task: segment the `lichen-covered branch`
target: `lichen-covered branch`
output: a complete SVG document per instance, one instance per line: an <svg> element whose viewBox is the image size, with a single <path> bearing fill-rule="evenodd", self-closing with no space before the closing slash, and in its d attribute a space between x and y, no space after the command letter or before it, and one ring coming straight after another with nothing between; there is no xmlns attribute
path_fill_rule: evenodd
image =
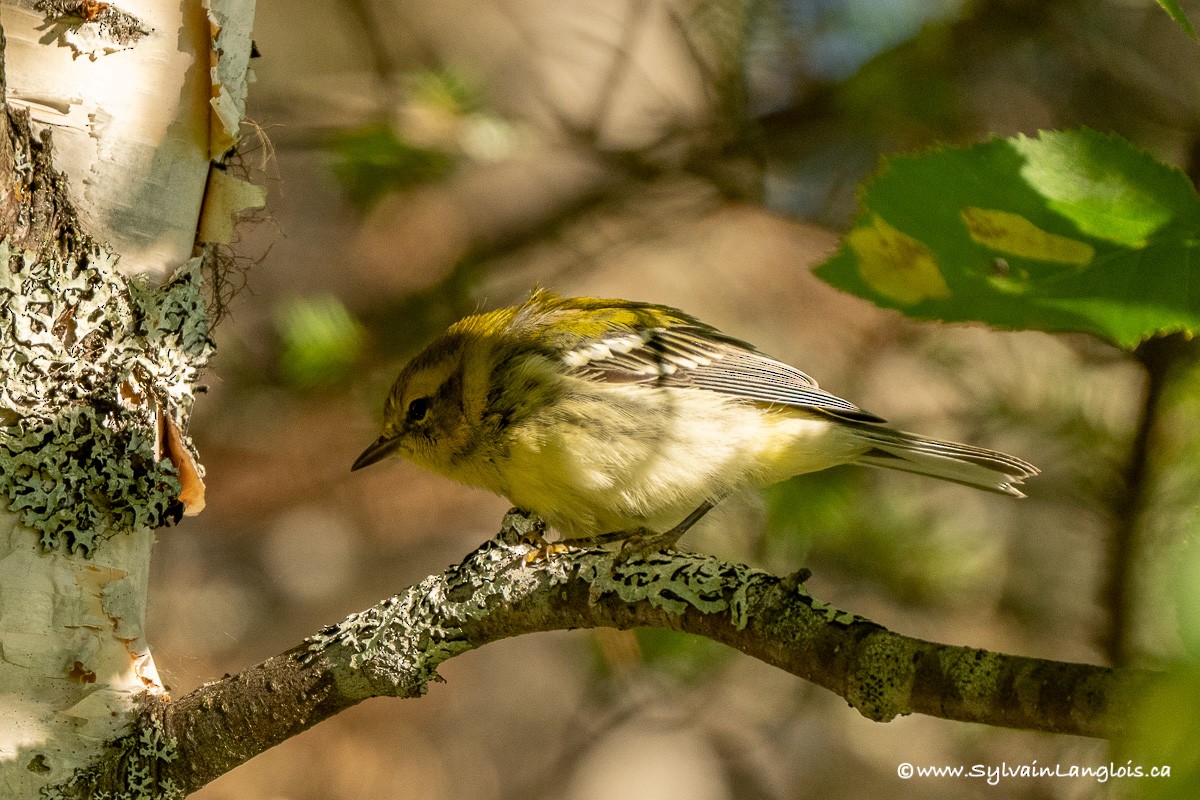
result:
<svg viewBox="0 0 1200 800"><path fill-rule="evenodd" d="M520 541L520 533L534 522L515 512L506 518L504 531L455 566L316 634L295 648L236 675L209 684L174 702L157 704L148 716L175 744L178 758L162 765L161 778L189 793L274 745L369 697L420 697L447 658L503 638L540 631L600 627L661 627L691 632L719 641L836 692L867 718L883 722L913 712L951 719L1026 729L1100 737L1117 733L1144 673L1023 657L928 642L893 633L870 621L825 605L805 592L801 575L784 578L698 554L664 553L618 563L611 552L581 549L530 560L534 550Z"/></svg>

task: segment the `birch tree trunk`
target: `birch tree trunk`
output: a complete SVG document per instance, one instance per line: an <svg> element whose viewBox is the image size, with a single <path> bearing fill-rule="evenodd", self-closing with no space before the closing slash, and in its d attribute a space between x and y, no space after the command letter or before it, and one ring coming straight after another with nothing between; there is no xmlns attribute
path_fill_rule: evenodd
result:
<svg viewBox="0 0 1200 800"><path fill-rule="evenodd" d="M230 212L262 202L260 193L215 167L237 141L248 74L253 0L99 2L16 1L0 4L6 106L0 110L0 552L0 796L15 798L85 796L108 789L114 798L171 795L172 786L156 786L156 763L172 758L170 741L147 729L119 757L101 762L106 749L128 731L144 698L164 694L143 629L152 531L203 507L202 474L185 433L197 377L211 351L205 280L230 229Z"/></svg>

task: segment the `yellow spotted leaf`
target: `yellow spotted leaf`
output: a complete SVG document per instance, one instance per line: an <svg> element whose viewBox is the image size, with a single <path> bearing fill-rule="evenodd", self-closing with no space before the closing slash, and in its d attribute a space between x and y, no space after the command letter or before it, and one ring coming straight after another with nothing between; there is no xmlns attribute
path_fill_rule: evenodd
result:
<svg viewBox="0 0 1200 800"><path fill-rule="evenodd" d="M929 299L944 299L950 297L950 291L944 279L933 251L916 239L905 234L875 214L871 225L857 228L846 237L846 242L856 255L859 274L864 281L876 291L899 303L910 305Z"/></svg>
<svg viewBox="0 0 1200 800"><path fill-rule="evenodd" d="M967 207L960 213L972 240L989 248L1009 255L1036 260L1083 266L1090 264L1095 255L1095 249L1086 242L1048 232L1038 227L1022 215L1002 210Z"/></svg>
<svg viewBox="0 0 1200 800"><path fill-rule="evenodd" d="M1200 197L1187 174L1165 164L1116 135L1081 129L991 140L966 147L940 146L922 154L889 157L860 192L860 212L838 252L813 272L835 286L916 317L954 322L979 321L1005 328L1088 332L1129 350L1150 337L1172 331L1200 334Z"/></svg>

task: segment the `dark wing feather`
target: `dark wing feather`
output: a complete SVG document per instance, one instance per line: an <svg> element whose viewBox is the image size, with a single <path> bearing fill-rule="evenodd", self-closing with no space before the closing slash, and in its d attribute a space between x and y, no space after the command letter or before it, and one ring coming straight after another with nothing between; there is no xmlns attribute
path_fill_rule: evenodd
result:
<svg viewBox="0 0 1200 800"><path fill-rule="evenodd" d="M700 324L627 331L587 343L564 354L564 361L580 375L593 380L673 387L699 388L758 401L810 409L842 418L868 422L883 422L881 418L819 388L816 382L804 372L761 353L752 346Z"/></svg>

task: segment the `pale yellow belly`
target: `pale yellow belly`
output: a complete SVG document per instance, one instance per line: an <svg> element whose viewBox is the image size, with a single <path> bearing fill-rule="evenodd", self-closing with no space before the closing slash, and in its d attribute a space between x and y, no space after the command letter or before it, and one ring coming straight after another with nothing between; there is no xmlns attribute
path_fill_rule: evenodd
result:
<svg viewBox="0 0 1200 800"><path fill-rule="evenodd" d="M852 461L864 446L831 420L786 407L766 408L705 390L663 389L615 385L590 388L587 395L565 400L510 433L506 458L499 463L503 486L492 487L517 505L538 513L567 539L642 527L655 531L669 530L705 500L715 499L748 486L770 484L794 475Z"/></svg>

